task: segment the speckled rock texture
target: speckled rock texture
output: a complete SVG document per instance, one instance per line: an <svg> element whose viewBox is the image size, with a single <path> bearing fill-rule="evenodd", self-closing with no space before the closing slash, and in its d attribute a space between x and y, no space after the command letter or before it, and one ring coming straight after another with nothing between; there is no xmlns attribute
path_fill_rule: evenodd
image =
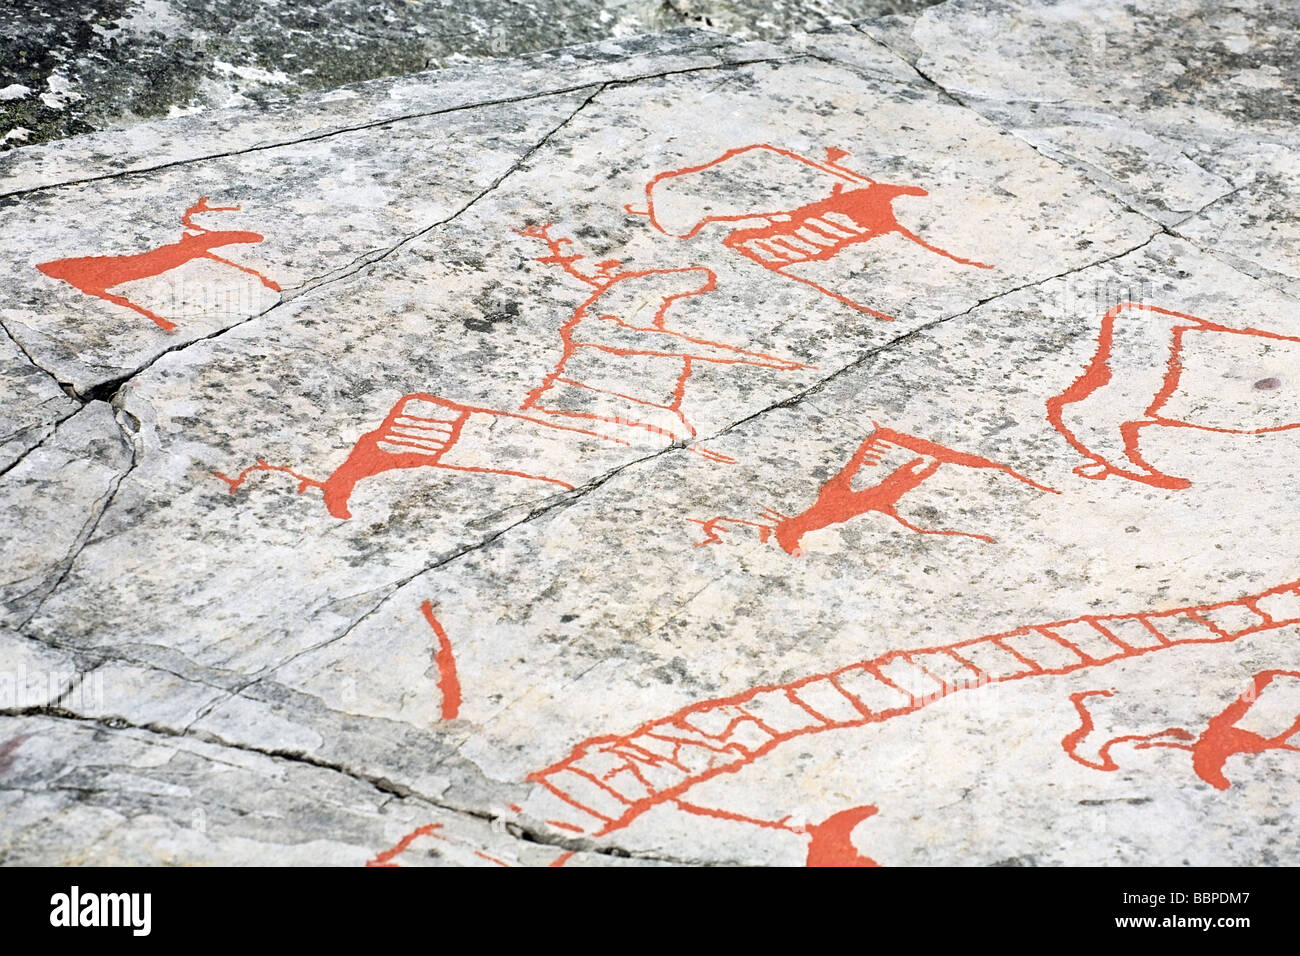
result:
<svg viewBox="0 0 1300 956"><path fill-rule="evenodd" d="M481 60L677 28L705 28L748 39L770 39L845 22L917 11L937 0L487 0L328 0L306 3L295 0L62 0L58 3L0 0L0 150L46 142L76 134L213 108L289 102L302 93Z"/></svg>
<svg viewBox="0 0 1300 956"><path fill-rule="evenodd" d="M1300 314L1290 193L1298 133L1288 6L1183 2L1140 17L1118 2L959 2L773 42L690 32L633 38L360 85L295 103L208 112L14 151L0 161L3 577L0 587L0 863L443 865L1300 864L1293 810L1300 795L1300 545L1292 521L1300 482Z"/></svg>

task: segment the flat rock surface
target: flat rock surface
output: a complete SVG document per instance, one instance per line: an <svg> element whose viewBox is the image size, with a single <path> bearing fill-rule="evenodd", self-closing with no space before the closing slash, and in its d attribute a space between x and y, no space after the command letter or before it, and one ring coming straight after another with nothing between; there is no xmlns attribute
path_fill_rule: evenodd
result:
<svg viewBox="0 0 1300 956"><path fill-rule="evenodd" d="M1300 485L1300 327L1287 192L1297 117L1282 40L1293 24L1286 9L1248 2L1225 24L1208 2L1138 18L1121 4L948 3L919 14L769 42L687 33L619 41L368 84L278 108L214 111L14 152L0 171L3 222L4 570L0 601L0 861L505 865L712 864L1294 864L1300 694L1300 547L1289 520Z"/></svg>

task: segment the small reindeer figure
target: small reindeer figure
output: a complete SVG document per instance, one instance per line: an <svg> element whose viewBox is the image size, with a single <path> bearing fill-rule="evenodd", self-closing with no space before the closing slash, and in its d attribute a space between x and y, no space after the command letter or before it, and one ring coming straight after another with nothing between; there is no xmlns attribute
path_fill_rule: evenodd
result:
<svg viewBox="0 0 1300 956"><path fill-rule="evenodd" d="M936 473L945 464L1000 471L1027 485L1046 492L1059 493L997 462L965 453L873 423L876 429L859 447L841 471L822 486L815 504L797 516L787 516L769 509L761 515L767 520L758 522L720 516L709 520L689 519L703 527L706 537L697 547L720 542L724 523L747 525L758 528L760 541L766 542L774 535L781 548L793 556L802 556L800 543L804 535L872 512L886 515L914 533L933 535L964 536L991 543L996 539L987 535L964 531L924 529L913 524L897 512L897 505L902 498ZM888 454L898 463L877 482L859 490L851 485L864 467L880 468Z"/></svg>
<svg viewBox="0 0 1300 956"><path fill-rule="evenodd" d="M49 277L67 282L81 292L130 309L148 318L165 331L172 332L176 326L170 320L107 290L124 283L160 275L196 259L209 259L257 277L265 287L280 292L280 285L259 272L216 255L210 250L225 245L261 243L265 237L250 231L213 231L195 222L193 216L207 212L237 211L242 207L210 207L206 195L184 212L180 219L186 231L178 241L141 253L119 256L94 256L59 259L37 265L37 269Z"/></svg>

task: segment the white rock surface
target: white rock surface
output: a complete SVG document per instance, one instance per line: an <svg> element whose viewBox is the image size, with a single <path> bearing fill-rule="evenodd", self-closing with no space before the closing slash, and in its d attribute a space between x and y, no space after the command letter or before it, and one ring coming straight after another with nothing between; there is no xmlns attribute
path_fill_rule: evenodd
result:
<svg viewBox="0 0 1300 956"><path fill-rule="evenodd" d="M13 383L17 463L0 479L7 518L4 666L80 675L0 716L0 860L22 862L990 864L1294 864L1300 548L1289 521L1300 486L1300 322L1287 244L1295 217L1239 177L1286 177L1294 103L1243 114L1221 89L1142 68L1145 90L1124 85L1137 48L1093 71L1070 22L1084 14L1196 48L1208 6L1135 22L1121 5L949 3L920 15L758 48L675 41L573 51L372 86L292 115L201 114L42 148L11 167L4 250L11 300L0 314L14 343L0 380ZM106 290L128 304L78 291L155 251L141 277ZM1238 31L1269 50L1284 15L1261 8ZM40 271L37 266L84 255L116 258Z"/></svg>

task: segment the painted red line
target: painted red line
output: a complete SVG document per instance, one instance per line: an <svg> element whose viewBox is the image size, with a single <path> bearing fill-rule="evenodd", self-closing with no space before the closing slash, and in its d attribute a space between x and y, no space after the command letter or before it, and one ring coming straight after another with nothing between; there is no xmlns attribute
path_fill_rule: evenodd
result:
<svg viewBox="0 0 1300 956"><path fill-rule="evenodd" d="M442 824L430 824L421 827L404 836L390 849L380 852L372 859L366 862L365 867L395 867L399 865L390 861L406 850L416 839L426 835L441 839L435 832L441 828Z"/></svg>
<svg viewBox="0 0 1300 956"><path fill-rule="evenodd" d="M444 720L457 719L462 701L462 694L452 649L448 636L433 612L432 603L426 600L421 606L421 611L436 635L438 646L434 654L434 660L439 672L438 686L442 696L441 715Z"/></svg>

